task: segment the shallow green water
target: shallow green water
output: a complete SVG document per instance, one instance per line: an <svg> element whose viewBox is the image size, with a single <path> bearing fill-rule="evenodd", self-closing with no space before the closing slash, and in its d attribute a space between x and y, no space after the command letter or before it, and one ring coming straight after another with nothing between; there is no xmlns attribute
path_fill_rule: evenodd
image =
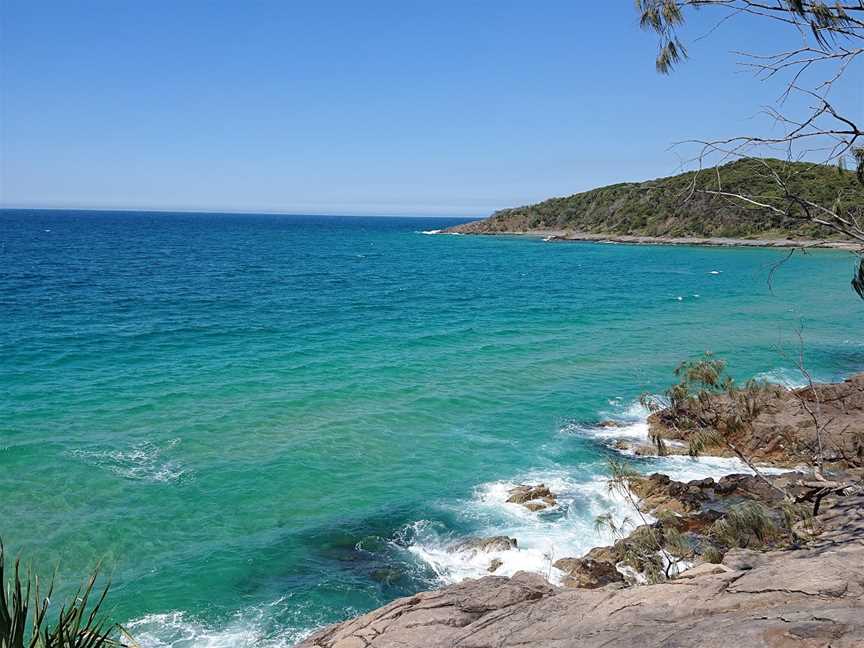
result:
<svg viewBox="0 0 864 648"><path fill-rule="evenodd" d="M772 295L767 284L769 269L786 253L772 250L645 247L577 243L561 244L502 237L423 236L420 232L448 224L447 220L298 218L271 216L2 211L0 215L0 406L0 533L9 546L47 570L59 560L65 586L101 560L114 579L113 614L128 623L145 646L289 645L306 631L425 587L481 572L484 565L443 551L452 538L503 531L518 536L523 550L507 558L504 570L543 569L548 560L598 544L590 527L593 516L614 506L598 481L610 451L595 424L604 417L620 418L634 435L642 434L639 393L663 389L676 362L708 350L727 358L739 379L761 374L795 381L792 363L777 352L780 339L793 351L796 327L803 322L808 363L818 378L832 379L864 368L860 321L864 308L848 287L853 262L847 254L822 251L794 258L777 273ZM502 502L507 484L541 479L562 493L562 509L546 516L525 516ZM725 469L680 463L681 475Z"/></svg>

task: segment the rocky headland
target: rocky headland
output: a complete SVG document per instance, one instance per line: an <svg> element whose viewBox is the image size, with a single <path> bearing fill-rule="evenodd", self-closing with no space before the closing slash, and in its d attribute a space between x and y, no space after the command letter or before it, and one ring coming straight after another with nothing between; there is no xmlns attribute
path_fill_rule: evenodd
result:
<svg viewBox="0 0 864 648"><path fill-rule="evenodd" d="M763 466L799 467L782 473L739 474L681 482L662 474L642 475L625 470L612 477L634 505L634 518L642 522L628 533L618 532L614 544L555 561L559 584L551 584L543 575L521 572L509 578L491 575L397 600L363 616L321 630L299 645L303 648L439 648L653 646L831 646L836 648L864 646L864 373L841 383L792 390L774 386L759 392L763 402L749 425L735 430L734 447ZM667 442L639 446L640 452L686 452L695 431L677 428L664 409L650 416L651 435ZM508 501L538 512L557 504L555 494L542 484L521 484L510 491ZM500 537L467 539L451 550L479 552L518 550L518 538ZM728 454L728 446L705 448L711 454ZM813 453L821 448L819 467L813 465ZM716 406L722 409L726 395L718 394ZM634 450L619 441L619 449Z"/></svg>
<svg viewBox="0 0 864 648"><path fill-rule="evenodd" d="M637 244L794 247L828 247L860 251L861 245L807 219L794 204L781 217L776 210L754 207L753 203L730 200L711 191L720 181L727 193L758 197L766 203L784 204L784 194L765 171L766 167L787 180L791 193L820 204L831 204L839 194L853 204L864 205L864 193L854 174L823 165L770 159L741 159L707 171L690 172L643 182L625 182L598 188L568 196L553 198L534 204L499 210L487 218L458 225L442 231L446 234L514 234L538 236L551 241L594 241Z"/></svg>

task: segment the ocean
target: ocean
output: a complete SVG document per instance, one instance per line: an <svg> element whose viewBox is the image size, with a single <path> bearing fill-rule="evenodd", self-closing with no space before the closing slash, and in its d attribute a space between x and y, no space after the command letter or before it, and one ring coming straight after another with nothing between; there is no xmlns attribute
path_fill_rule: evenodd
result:
<svg viewBox="0 0 864 648"><path fill-rule="evenodd" d="M676 363L709 351L726 359L735 378L765 377L794 384L799 328L808 366L818 380L833 380L864 369L863 304L849 289L854 257L827 249L794 256L769 276L786 251L545 242L523 237L434 236L423 234L466 219L5 210L0 215L0 534L8 549L47 575L57 566L60 594L68 594L97 563L113 583L107 610L146 647L289 646L316 628L369 610L400 596L485 573L491 556L448 552L451 543L470 536L506 534L517 538L520 550L501 553L503 575L526 569L557 577L550 563L609 540L595 534L592 519L601 512L627 513L603 482L612 435L645 436L641 392L660 393L672 380ZM730 460L629 458L643 472L662 469L680 477L722 474L736 468ZM559 495L560 507L539 515L505 502L508 487L541 480ZM624 426L612 431L598 424L608 418Z"/></svg>

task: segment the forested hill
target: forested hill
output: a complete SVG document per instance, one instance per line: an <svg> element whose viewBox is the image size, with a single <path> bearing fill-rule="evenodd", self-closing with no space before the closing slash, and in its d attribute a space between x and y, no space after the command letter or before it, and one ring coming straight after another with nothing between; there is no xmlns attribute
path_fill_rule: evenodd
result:
<svg viewBox="0 0 864 648"><path fill-rule="evenodd" d="M678 237L785 238L835 238L832 231L795 217L799 212L784 216L720 196L691 191L695 181L695 188L716 189L718 172L724 191L772 200L782 206L782 190L765 167L766 163L787 181L791 192L829 207L840 197L845 203L864 206L864 190L852 172L819 164L747 159L730 163L715 169L692 172L645 182L616 184L561 198L553 198L533 205L501 210L486 219L454 227L450 231L469 233L564 231L605 234Z"/></svg>

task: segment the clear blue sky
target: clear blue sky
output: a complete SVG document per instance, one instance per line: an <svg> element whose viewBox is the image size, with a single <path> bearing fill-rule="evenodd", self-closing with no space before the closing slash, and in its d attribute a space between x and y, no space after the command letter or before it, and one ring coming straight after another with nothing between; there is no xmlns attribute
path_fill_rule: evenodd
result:
<svg viewBox="0 0 864 648"><path fill-rule="evenodd" d="M752 127L755 112L774 97L778 88L758 83L735 69L732 47L782 44L777 33L739 20L690 45L692 60L669 78L654 73L655 37L639 30L632 0L526 2L450 0L176 2L0 0L0 80L2 84L0 205L13 206L281 211L298 213L486 215L489 211L618 181L646 179L678 171L680 154L668 149L677 140L739 133ZM707 30L707 17L694 23L686 35L696 38ZM860 107L860 81L852 91Z"/></svg>

